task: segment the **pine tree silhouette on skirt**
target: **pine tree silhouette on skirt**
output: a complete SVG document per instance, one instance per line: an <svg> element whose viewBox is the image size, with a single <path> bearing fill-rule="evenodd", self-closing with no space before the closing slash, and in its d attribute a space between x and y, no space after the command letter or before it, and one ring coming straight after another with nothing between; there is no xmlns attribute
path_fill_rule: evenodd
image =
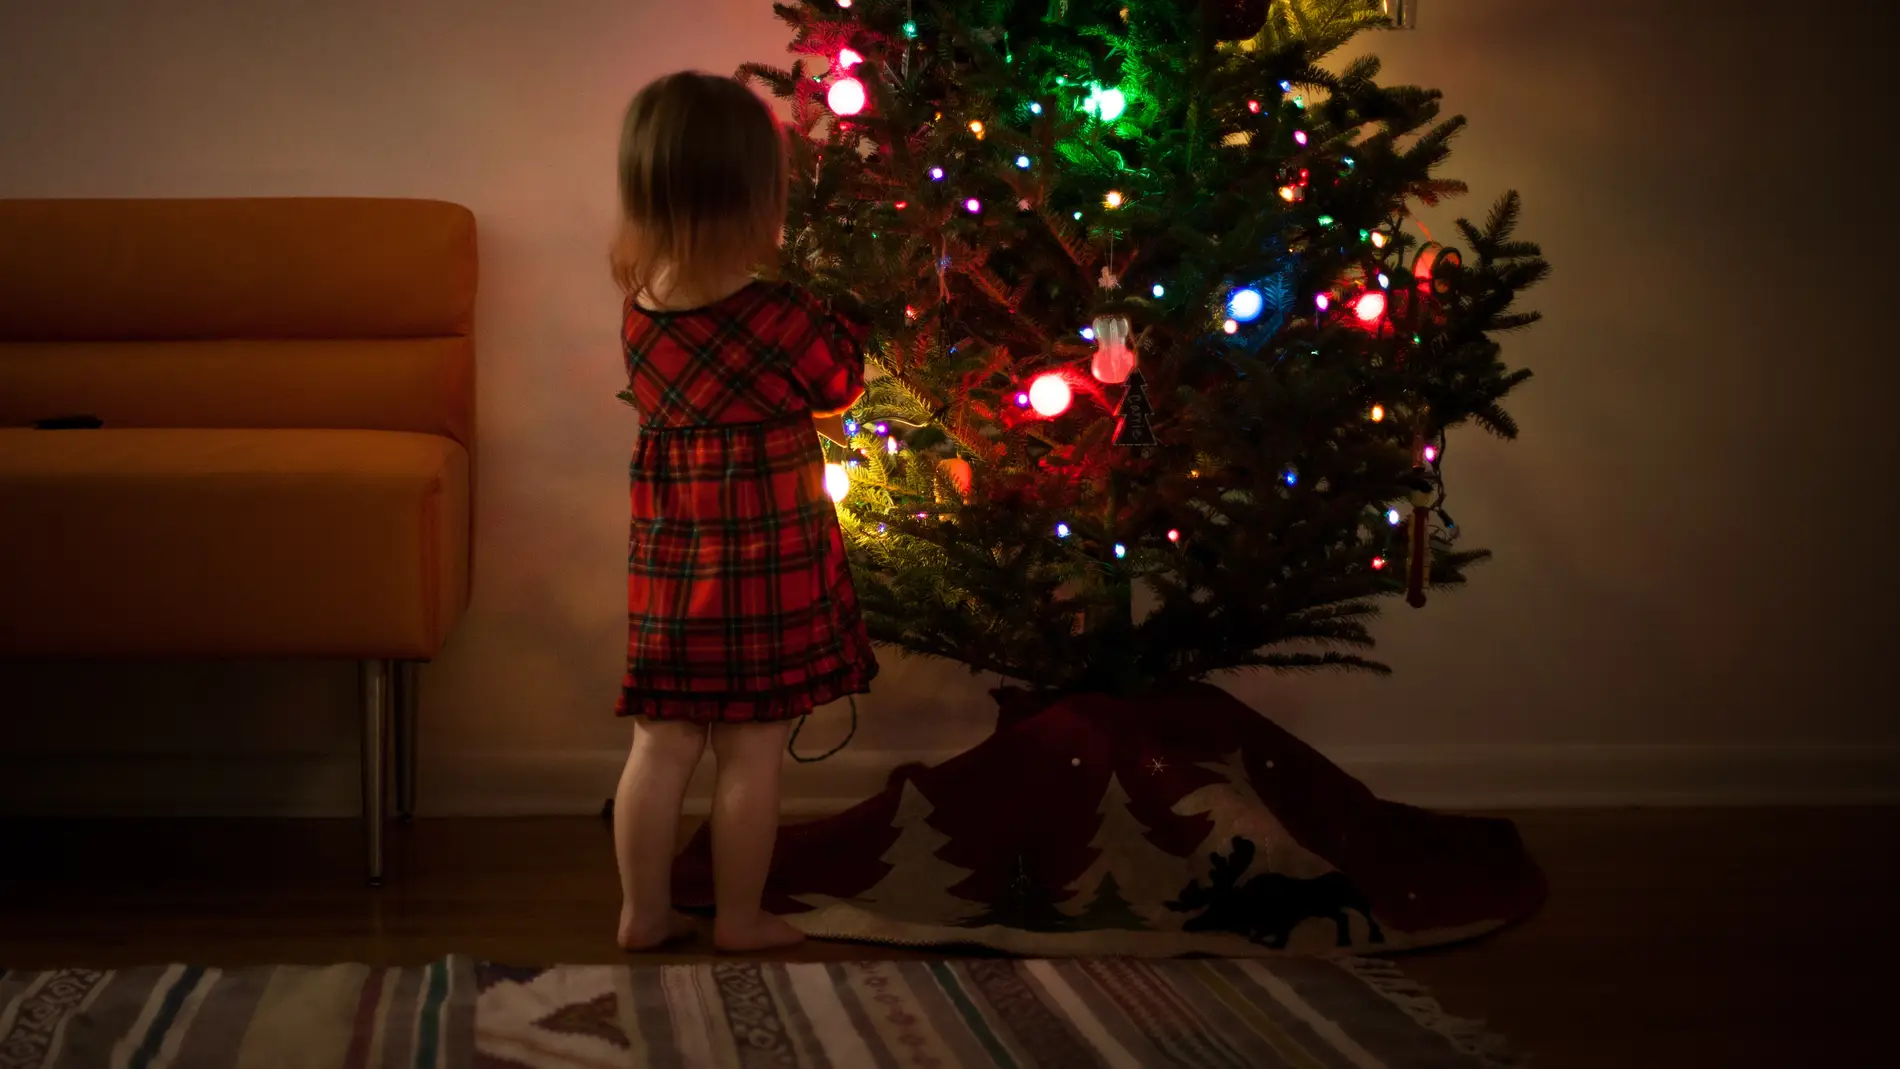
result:
<svg viewBox="0 0 1900 1069"><path fill-rule="evenodd" d="M1033 931L1051 932L1074 930L1076 921L1056 908L1056 895L1033 875L1027 858L1019 854L1014 860L1010 877L1000 898L981 913L959 923L960 927L981 927L996 925Z"/></svg>

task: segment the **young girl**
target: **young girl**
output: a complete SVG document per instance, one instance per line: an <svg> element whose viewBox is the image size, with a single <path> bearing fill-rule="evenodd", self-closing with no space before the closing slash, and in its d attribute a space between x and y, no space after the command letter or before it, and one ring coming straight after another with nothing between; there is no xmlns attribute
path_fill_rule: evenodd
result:
<svg viewBox="0 0 1900 1069"><path fill-rule="evenodd" d="M731 79L689 72L662 77L636 94L625 115L618 158L622 225L613 256L614 275L627 295L623 339L632 397L642 420L631 472L628 663L617 713L638 718L614 805L616 853L624 895L617 940L632 951L692 933L692 922L670 910L670 880L683 791L709 739L718 765L711 820L716 912L713 940L723 950L754 950L797 943L801 934L761 906L778 825L780 764L792 723L819 705L867 690L878 668L860 616L833 504L826 494L814 416L837 416L863 393L863 360L852 333L807 292L754 280L753 271L776 258L787 213L787 161L781 125L761 99Z"/></svg>

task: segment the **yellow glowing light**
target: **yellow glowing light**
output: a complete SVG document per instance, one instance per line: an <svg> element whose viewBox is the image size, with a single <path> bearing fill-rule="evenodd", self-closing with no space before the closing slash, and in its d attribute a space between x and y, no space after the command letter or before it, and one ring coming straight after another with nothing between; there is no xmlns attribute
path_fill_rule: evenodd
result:
<svg viewBox="0 0 1900 1069"><path fill-rule="evenodd" d="M1370 411L1370 419L1374 422L1381 422L1385 418L1386 412L1382 405L1374 404Z"/></svg>
<svg viewBox="0 0 1900 1069"><path fill-rule="evenodd" d="M969 131L979 139L983 139L985 135L985 125L979 120L974 120L969 123Z"/></svg>
<svg viewBox="0 0 1900 1069"><path fill-rule="evenodd" d="M1383 248L1388 240L1386 236L1383 232L1375 231L1370 235L1370 240L1375 248Z"/></svg>
<svg viewBox="0 0 1900 1069"><path fill-rule="evenodd" d="M1281 199L1290 203L1296 200L1298 194L1296 188L1290 185L1280 187L1278 192Z"/></svg>
<svg viewBox="0 0 1900 1069"><path fill-rule="evenodd" d="M1105 195L1104 202L1105 206L1111 210L1119 208L1124 202L1123 194L1118 191L1111 190Z"/></svg>
<svg viewBox="0 0 1900 1069"><path fill-rule="evenodd" d="M851 485L850 475L844 465L837 463L827 463L825 467L824 480L827 493L834 502L842 502L849 493Z"/></svg>
<svg viewBox="0 0 1900 1069"><path fill-rule="evenodd" d="M1233 335L1237 333L1239 326L1238 322L1232 319L1228 319L1223 323L1222 328L1225 333L1229 335Z"/></svg>

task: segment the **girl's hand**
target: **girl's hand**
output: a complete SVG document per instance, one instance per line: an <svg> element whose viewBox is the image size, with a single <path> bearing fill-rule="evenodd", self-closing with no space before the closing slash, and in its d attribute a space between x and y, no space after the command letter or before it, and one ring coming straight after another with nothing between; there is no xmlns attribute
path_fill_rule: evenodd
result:
<svg viewBox="0 0 1900 1069"><path fill-rule="evenodd" d="M840 446L849 446L849 441L844 429L844 419L843 412L827 414L813 413L813 422L819 434Z"/></svg>

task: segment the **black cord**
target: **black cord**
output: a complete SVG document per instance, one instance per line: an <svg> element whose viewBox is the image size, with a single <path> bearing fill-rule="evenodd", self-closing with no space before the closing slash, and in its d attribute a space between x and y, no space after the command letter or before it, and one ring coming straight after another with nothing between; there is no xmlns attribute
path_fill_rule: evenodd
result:
<svg viewBox="0 0 1900 1069"><path fill-rule="evenodd" d="M788 741L787 750L797 763L816 763L834 756L852 741L858 726L858 714L854 697L850 697L851 723L850 731L842 741L831 749L820 755L809 757L799 755L795 748L798 737L808 717L803 715L795 727Z"/></svg>

